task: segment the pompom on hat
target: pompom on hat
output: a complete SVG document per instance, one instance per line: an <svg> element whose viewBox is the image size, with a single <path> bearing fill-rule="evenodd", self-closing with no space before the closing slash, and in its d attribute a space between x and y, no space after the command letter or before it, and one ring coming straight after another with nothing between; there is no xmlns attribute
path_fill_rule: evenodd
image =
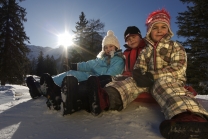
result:
<svg viewBox="0 0 208 139"><path fill-rule="evenodd" d="M168 26L170 35L171 35L171 37L174 35L172 31L171 32L170 24L170 20L171 18L167 10L164 9L158 10L152 12L152 14L151 12L146 20L146 23L145 23L147 27L147 35L145 36L149 36L150 32L151 32L152 28L154 25L154 24L158 23L162 23L161 22L166 24Z"/></svg>
<svg viewBox="0 0 208 139"><path fill-rule="evenodd" d="M96 56L99 58L103 57L104 53L105 53L104 48L104 46L110 44L115 46L119 49L120 49L120 45L118 40L116 36L115 36L113 31L111 30L110 29L107 33L107 35L103 38L102 43L102 51Z"/></svg>

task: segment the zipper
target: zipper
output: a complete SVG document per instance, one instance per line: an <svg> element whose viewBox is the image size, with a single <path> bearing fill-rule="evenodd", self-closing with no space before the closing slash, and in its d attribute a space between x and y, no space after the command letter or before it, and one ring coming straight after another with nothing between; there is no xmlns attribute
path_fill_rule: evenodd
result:
<svg viewBox="0 0 208 139"><path fill-rule="evenodd" d="M153 49L154 51L153 55L154 59L153 57L154 61L154 71L157 69L156 58L157 53L156 55L156 49L159 41L153 45Z"/></svg>

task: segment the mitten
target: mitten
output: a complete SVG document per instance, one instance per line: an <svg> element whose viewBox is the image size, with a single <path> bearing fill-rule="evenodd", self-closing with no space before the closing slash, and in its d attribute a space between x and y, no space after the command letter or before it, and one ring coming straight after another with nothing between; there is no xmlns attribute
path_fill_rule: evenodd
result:
<svg viewBox="0 0 208 139"><path fill-rule="evenodd" d="M153 75L149 72L145 72L145 74L143 75L140 69L134 69L132 73L133 77L133 78L135 81L138 87L149 87L153 85L154 81Z"/></svg>
<svg viewBox="0 0 208 139"><path fill-rule="evenodd" d="M70 64L66 65L68 64L63 64L63 67L65 71L73 70L77 70L77 63L72 63Z"/></svg>
<svg viewBox="0 0 208 139"><path fill-rule="evenodd" d="M112 77L113 81L120 81L124 80L130 76L118 75L117 75Z"/></svg>
<svg viewBox="0 0 208 139"><path fill-rule="evenodd" d="M151 80L153 81L151 82L154 82L154 78L151 72L146 72L145 75Z"/></svg>

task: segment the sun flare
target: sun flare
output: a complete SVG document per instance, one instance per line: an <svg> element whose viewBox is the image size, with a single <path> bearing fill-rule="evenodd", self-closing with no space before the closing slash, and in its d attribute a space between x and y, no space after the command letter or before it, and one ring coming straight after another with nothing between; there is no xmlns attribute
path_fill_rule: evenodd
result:
<svg viewBox="0 0 208 139"><path fill-rule="evenodd" d="M73 36L67 32L64 33L59 35L58 36L58 45L62 45L66 47L67 47L73 44Z"/></svg>

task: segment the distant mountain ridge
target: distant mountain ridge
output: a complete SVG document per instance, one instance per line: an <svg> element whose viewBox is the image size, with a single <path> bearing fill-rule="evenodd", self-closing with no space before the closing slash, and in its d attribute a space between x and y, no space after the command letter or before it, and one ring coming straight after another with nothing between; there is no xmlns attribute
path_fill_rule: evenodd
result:
<svg viewBox="0 0 208 139"><path fill-rule="evenodd" d="M27 56L31 62L33 59L33 58L37 59L40 53L41 50L43 53L44 59L48 54L50 57L53 56L55 60L59 63L60 63L62 58L66 56L66 48L62 46L61 46L57 48L46 47L31 45L27 45L27 46L30 50L30 51ZM67 54L68 59L73 58L73 55L70 54L71 52L74 53L73 51L75 50L75 51L80 54L75 56L80 60L78 60L79 62L84 61L90 60L96 58L97 54L94 54L90 51L79 47L75 47L71 46L72 47L69 47L67 51L68 51Z"/></svg>
<svg viewBox="0 0 208 139"><path fill-rule="evenodd" d="M29 60L33 60L31 59L35 58L37 59L40 53L41 50L43 52L43 56L46 57L48 54L51 58L52 55L56 61L61 55L63 55L65 48L62 46L61 46L58 48L45 47L32 45L27 45L27 46L30 50L30 51L27 56L29 59Z"/></svg>

